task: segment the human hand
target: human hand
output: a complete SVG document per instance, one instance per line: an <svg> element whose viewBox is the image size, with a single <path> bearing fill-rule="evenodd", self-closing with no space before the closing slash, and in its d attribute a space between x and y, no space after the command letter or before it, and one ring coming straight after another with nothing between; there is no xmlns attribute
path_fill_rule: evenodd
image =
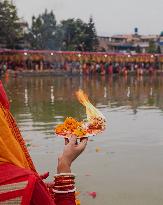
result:
<svg viewBox="0 0 163 205"><path fill-rule="evenodd" d="M65 139L65 145L63 153L59 156L58 161L57 173L70 173L71 171L71 165L74 160L83 152L86 147L88 139L89 138L85 138L81 139L79 145L75 136L73 136L69 139L71 140Z"/></svg>

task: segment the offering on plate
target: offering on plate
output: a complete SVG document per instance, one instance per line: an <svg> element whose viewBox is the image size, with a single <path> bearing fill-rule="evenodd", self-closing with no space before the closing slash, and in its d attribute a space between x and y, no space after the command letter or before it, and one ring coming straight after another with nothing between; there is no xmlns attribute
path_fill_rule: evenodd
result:
<svg viewBox="0 0 163 205"><path fill-rule="evenodd" d="M106 126L106 122L105 118L101 112L96 108L93 106L89 100L87 95L80 89L80 90L76 92L76 94L77 98L82 105L85 106L86 110L87 119L84 120L80 122L75 119L71 117L67 117L63 124L60 124L56 126L55 131L56 135L66 138L69 138L74 135L78 138L82 138L92 136L100 133L105 130Z"/></svg>

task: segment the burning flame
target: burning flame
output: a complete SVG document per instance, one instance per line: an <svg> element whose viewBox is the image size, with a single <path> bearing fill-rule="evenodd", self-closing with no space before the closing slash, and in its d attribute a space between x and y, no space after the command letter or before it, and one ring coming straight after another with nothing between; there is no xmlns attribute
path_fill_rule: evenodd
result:
<svg viewBox="0 0 163 205"><path fill-rule="evenodd" d="M105 119L104 115L96 108L93 106L89 100L87 95L85 94L83 90L79 89L76 93L77 98L82 105L86 107L87 120L90 121L94 118L99 118L99 117L103 119Z"/></svg>

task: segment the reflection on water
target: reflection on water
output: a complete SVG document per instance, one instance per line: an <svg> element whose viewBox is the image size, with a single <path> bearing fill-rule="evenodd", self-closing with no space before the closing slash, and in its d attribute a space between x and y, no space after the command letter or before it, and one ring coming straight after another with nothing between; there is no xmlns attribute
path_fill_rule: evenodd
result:
<svg viewBox="0 0 163 205"><path fill-rule="evenodd" d="M148 77L141 77L137 78L133 76L127 78L118 76L116 77L101 77L97 76L97 77L57 77L41 77L13 78L9 79L6 83L4 79L5 86L11 102L11 109L21 128L24 133L29 132L33 135L34 131L40 132L42 134L53 135L53 127L57 124L63 121L66 116L71 116L80 119L85 118L85 110L77 100L75 96L75 91L81 88L88 94L92 102L103 111L115 111L124 109L125 110L132 110L133 114L136 115L140 109L163 109L163 78L154 76Z"/></svg>
<svg viewBox="0 0 163 205"><path fill-rule="evenodd" d="M71 115L75 117L80 118L84 117L84 110L81 106L77 101L74 94L77 89L80 88L84 89L88 94L95 105L101 107L106 107L113 108L117 107L126 106L131 109L135 112L138 108L142 108L146 109L154 108L163 109L163 78L157 77L151 76L153 77L142 77L138 78L134 77L127 78L119 77L112 77L108 78L102 77L87 77L82 78L78 77L69 78L59 77L41 77L31 78L33 77L11 79L6 83L4 82L11 101L12 107L12 111L19 121L19 114L26 113L30 114L33 121L36 122L40 122L44 123L49 122L54 122L58 123L64 116Z"/></svg>
<svg viewBox="0 0 163 205"><path fill-rule="evenodd" d="M138 109L163 109L163 78L151 76L152 77L138 77L140 78L132 77L127 78L121 77L98 77L75 77L71 78L61 77L41 77L13 78L6 82L4 81L11 103L12 112L20 124L24 131L41 131L47 134L52 134L54 125L63 121L66 116L72 116L82 120L85 116L85 109L78 103L74 93L80 88L84 89L89 96L92 102L98 107L102 109L107 108L110 110L114 110L124 107L132 110L135 115L138 111Z"/></svg>
<svg viewBox="0 0 163 205"><path fill-rule="evenodd" d="M119 205L136 205L140 204L157 205L162 205L163 197L163 182L162 178L163 168L162 164L163 148L163 139L162 135L163 131L163 78L154 76L137 78L133 76L127 78L118 76L116 77L74 77L70 78L62 77L42 77L12 78L7 81L3 80L8 94L11 101L11 109L18 122L24 137L27 143L32 143L31 152L37 167L42 171L53 171L58 152L62 150L61 139L56 138L53 133L53 126L63 121L66 116L71 116L80 119L85 118L85 110L75 97L75 91L81 88L88 94L93 104L100 108L109 122L106 131L101 135L94 138L89 144L85 153L76 164L75 171L79 174L80 178L79 188L82 193L81 198L84 205L114 204ZM98 198L93 201L85 193L88 191L97 191ZM95 152L96 147L100 147L99 154ZM90 179L85 175L90 173ZM52 166L49 161L53 162Z"/></svg>

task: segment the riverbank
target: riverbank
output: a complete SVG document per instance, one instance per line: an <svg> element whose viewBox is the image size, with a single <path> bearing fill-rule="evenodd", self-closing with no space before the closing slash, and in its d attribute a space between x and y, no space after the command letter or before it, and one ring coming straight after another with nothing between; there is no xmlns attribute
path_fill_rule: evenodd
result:
<svg viewBox="0 0 163 205"><path fill-rule="evenodd" d="M76 75L80 75L80 73L78 72L70 72L63 70L58 69L54 70L45 70L39 71L31 70L15 71L10 70L9 73L10 76L13 77L21 76L24 77L30 77L37 76L35 77L51 76L67 76Z"/></svg>
<svg viewBox="0 0 163 205"><path fill-rule="evenodd" d="M18 71L8 70L8 72L3 75L9 75L11 77L35 77L58 76L107 76L110 74L105 74L103 75L99 73L87 74L83 74L82 72L78 71L67 71L59 69L54 69L56 70L45 70L39 71L31 70L24 70ZM126 73L114 73L110 75L125 75L123 76L132 75L144 76L149 75L156 75L161 76L163 75L163 71L161 70L156 70L152 72L145 71L141 74L139 74L135 71L129 71Z"/></svg>

